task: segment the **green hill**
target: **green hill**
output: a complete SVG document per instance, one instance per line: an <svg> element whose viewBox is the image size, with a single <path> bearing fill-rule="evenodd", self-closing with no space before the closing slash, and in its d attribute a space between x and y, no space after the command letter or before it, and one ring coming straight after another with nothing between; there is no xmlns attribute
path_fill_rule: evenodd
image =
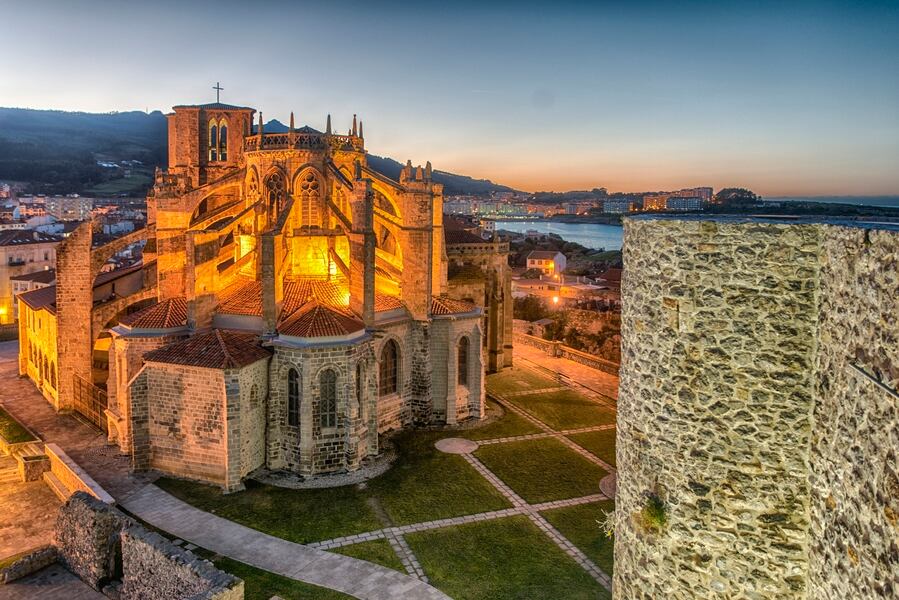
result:
<svg viewBox="0 0 899 600"><path fill-rule="evenodd" d="M87 113L13 108L0 108L0 180L27 182L32 192L55 193L86 193L98 195L144 195L151 182L153 170L158 166L165 166L167 158L167 130L166 119L162 112ZM434 180L444 184L446 194L487 194L494 191L510 191L509 187L441 171L434 171ZM391 159L370 155L369 161L372 168L391 178L397 179L403 164ZM286 129L285 125L271 120L265 127L270 132ZM121 161L140 161L124 167ZM101 165L116 163L117 167Z"/></svg>

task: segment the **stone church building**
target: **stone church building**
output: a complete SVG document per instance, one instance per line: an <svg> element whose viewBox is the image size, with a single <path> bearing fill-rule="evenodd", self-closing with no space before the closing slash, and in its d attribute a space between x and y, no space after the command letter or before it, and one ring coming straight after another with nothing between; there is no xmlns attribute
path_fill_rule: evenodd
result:
<svg viewBox="0 0 899 600"><path fill-rule="evenodd" d="M285 131L266 132L260 114L254 127L254 109L217 103L174 107L168 118L169 167L158 172L148 198L148 227L108 246L93 247L91 223L85 223L60 245L56 290L24 303L33 316L23 321L20 357L20 372L35 380L58 410L75 410L93 419L123 451L132 455L135 469L152 469L240 490L242 479L259 468L291 471L305 476L354 470L379 451L379 434L416 425L451 424L484 417L484 373L511 365L511 302L503 245L479 248L475 265L482 273L478 292L455 293L448 281L448 256L442 214L442 185L432 181L432 166L404 166L397 182L368 167L362 125L355 117L347 135L333 133L329 116L324 132L291 124ZM117 248L144 239L141 289L127 297L98 303L92 293L98 266ZM39 320L58 340L40 356L54 355L51 390L26 348L39 347L42 334L28 325ZM95 342L108 335L108 375L97 381Z"/></svg>

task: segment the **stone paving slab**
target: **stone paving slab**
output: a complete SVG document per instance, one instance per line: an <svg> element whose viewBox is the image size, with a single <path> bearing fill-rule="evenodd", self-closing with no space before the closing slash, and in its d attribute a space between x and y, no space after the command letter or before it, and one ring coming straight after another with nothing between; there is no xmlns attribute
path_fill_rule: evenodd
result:
<svg viewBox="0 0 899 600"><path fill-rule="evenodd" d="M619 382L618 377L564 358L551 357L540 349L522 344L515 344L513 350L513 359L516 365L524 365L541 370L548 370L562 377L565 381L611 400L612 403L617 402Z"/></svg>
<svg viewBox="0 0 899 600"><path fill-rule="evenodd" d="M150 483L120 502L123 507L141 519L160 529L205 549L264 570L315 585L332 589L366 600L392 600L397 598L426 600L447 599L445 594L421 581L383 566L346 556L327 552L271 536L188 505Z"/></svg>
<svg viewBox="0 0 899 600"><path fill-rule="evenodd" d="M452 454L469 454L477 450L479 443L477 442L462 438L442 438L435 443L435 447L442 452Z"/></svg>
<svg viewBox="0 0 899 600"><path fill-rule="evenodd" d="M107 597L93 589L73 574L67 571L60 565L54 564L28 576L6 585L0 585L0 600L108 600Z"/></svg>

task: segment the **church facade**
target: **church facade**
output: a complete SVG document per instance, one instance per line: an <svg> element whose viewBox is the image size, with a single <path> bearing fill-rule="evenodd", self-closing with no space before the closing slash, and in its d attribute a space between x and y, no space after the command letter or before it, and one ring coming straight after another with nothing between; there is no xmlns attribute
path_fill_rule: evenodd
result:
<svg viewBox="0 0 899 600"><path fill-rule="evenodd" d="M490 355L494 370L510 363L511 347L500 335L490 348L486 329L505 330L486 317L491 303L502 302L503 290L474 299L448 295L447 248L443 228L443 186L433 181L431 166L413 167L409 162L394 181L367 165L362 123L355 119L346 135L333 133L329 116L324 132L303 126L268 132L254 109L217 103L174 107L169 119L169 167L158 171L148 198L140 310L122 308L105 325L90 297L94 268L104 253L91 245L91 224L85 223L61 245L58 281L50 313L59 338L59 384L52 397L57 409L84 411L75 381L91 379L91 353L100 330L108 337L108 377L104 383L106 400L101 418L110 440L132 456L135 469L150 469L219 485L228 490L240 489L242 480L257 469L286 470L305 476L356 470L379 451L379 436L388 431L419 425L451 424L484 417L484 376ZM507 281L504 255L495 261L493 281ZM71 325L86 316L94 325L84 337ZM31 377L30 357L20 355L20 371ZM35 298L25 306L38 313L42 308ZM91 257L78 263L78 253Z"/></svg>

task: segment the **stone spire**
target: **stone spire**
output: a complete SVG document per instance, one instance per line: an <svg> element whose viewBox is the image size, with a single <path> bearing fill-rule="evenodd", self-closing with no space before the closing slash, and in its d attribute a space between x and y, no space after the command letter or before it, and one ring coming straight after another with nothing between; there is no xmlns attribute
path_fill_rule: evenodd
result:
<svg viewBox="0 0 899 600"><path fill-rule="evenodd" d="M329 113L327 116L326 125L326 134L330 135L331 133L332 135L331 117Z"/></svg>
<svg viewBox="0 0 899 600"><path fill-rule="evenodd" d="M418 182L423 180L423 173L422 168L419 164L416 168L415 173L415 178Z"/></svg>
<svg viewBox="0 0 899 600"><path fill-rule="evenodd" d="M362 138L364 137L363 132L363 123L361 119L360 118L359 125L358 137Z"/></svg>
<svg viewBox="0 0 899 600"><path fill-rule="evenodd" d="M432 166L429 160L426 162L425 173L425 179L429 181L431 180L432 176Z"/></svg>
<svg viewBox="0 0 899 600"><path fill-rule="evenodd" d="M357 116L355 113L353 116L353 120L351 133L352 137L357 135Z"/></svg>
<svg viewBox="0 0 899 600"><path fill-rule="evenodd" d="M261 111L259 113L258 129L258 133L257 131L260 141L263 135L263 115Z"/></svg>
<svg viewBox="0 0 899 600"><path fill-rule="evenodd" d="M290 119L289 128L291 132L295 129L295 126L294 113L292 110L290 114Z"/></svg>

